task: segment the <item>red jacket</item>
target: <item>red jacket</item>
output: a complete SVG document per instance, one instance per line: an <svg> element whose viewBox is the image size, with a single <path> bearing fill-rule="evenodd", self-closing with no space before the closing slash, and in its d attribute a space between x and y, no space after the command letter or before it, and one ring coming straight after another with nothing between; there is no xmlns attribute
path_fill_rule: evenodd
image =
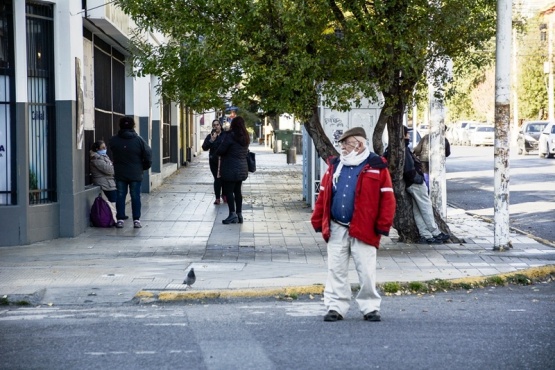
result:
<svg viewBox="0 0 555 370"><path fill-rule="evenodd" d="M393 222L396 206L396 202L393 190L392 183L385 158L371 153L358 178L355 193L354 210L349 229L349 235L379 249L381 235L388 235ZM333 157L328 160L328 169L321 180L319 193L311 219L311 223L317 232L321 231L326 242L330 239L330 233L332 190L332 182L333 174L339 163L339 158Z"/></svg>

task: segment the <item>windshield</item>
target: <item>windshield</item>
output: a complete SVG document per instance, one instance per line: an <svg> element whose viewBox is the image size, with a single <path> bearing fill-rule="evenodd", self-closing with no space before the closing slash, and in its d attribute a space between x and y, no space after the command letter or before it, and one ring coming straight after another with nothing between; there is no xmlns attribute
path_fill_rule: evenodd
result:
<svg viewBox="0 0 555 370"><path fill-rule="evenodd" d="M546 124L532 124L527 127L526 132L532 133L536 132L541 132L545 128Z"/></svg>

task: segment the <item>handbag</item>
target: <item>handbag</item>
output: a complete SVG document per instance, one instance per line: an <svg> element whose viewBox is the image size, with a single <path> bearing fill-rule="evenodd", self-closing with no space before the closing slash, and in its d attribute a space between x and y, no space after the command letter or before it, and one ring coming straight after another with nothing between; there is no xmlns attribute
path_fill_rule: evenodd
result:
<svg viewBox="0 0 555 370"><path fill-rule="evenodd" d="M254 173L256 170L256 162L255 153L249 151L247 154L247 158L248 170L249 172Z"/></svg>

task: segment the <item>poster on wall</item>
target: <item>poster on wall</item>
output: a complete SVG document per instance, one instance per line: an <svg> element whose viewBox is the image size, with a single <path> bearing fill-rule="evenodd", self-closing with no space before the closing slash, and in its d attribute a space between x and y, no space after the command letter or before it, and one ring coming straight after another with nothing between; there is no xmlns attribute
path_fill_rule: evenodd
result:
<svg viewBox="0 0 555 370"><path fill-rule="evenodd" d="M81 68L81 60L76 57L75 60L75 67L76 89L76 103L77 107L76 112L76 145L78 150L81 150L83 148L84 136L84 110L83 103L84 105L83 91L81 81L82 81Z"/></svg>
<svg viewBox="0 0 555 370"><path fill-rule="evenodd" d="M82 73L83 108L84 129L88 131L94 130L95 127L94 122L94 80L93 57L93 45L91 41L84 38L83 41L83 50Z"/></svg>

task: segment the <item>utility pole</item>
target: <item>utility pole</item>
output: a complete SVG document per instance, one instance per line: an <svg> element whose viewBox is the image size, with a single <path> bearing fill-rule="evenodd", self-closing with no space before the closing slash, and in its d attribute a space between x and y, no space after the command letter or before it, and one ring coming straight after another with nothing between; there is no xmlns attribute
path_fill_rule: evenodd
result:
<svg viewBox="0 0 555 370"><path fill-rule="evenodd" d="M429 170L430 196L432 203L440 213L442 217L446 217L447 205L446 199L445 152L445 115L444 96L441 89L435 87L431 81L429 85ZM452 62L437 62L443 64L438 67L447 67L450 71Z"/></svg>
<svg viewBox="0 0 555 370"><path fill-rule="evenodd" d="M549 15L548 42L548 73L549 71L548 80L548 105L549 103L548 112L548 119L550 122L554 121L554 87L553 64L553 19L552 14Z"/></svg>
<svg viewBox="0 0 555 370"><path fill-rule="evenodd" d="M518 80L517 70L518 72L517 53L517 31L515 28L513 31L513 44L512 53L513 57L512 70L512 76L513 102L513 125L511 140L516 146L517 140L519 128L518 103L518 96L517 92Z"/></svg>
<svg viewBox="0 0 555 370"><path fill-rule="evenodd" d="M498 251L508 250L511 246L509 238L509 224L510 220L509 205L509 153L510 95L510 76L512 13L512 0L497 0L497 16L495 86L495 135L494 158L494 243L493 250Z"/></svg>

